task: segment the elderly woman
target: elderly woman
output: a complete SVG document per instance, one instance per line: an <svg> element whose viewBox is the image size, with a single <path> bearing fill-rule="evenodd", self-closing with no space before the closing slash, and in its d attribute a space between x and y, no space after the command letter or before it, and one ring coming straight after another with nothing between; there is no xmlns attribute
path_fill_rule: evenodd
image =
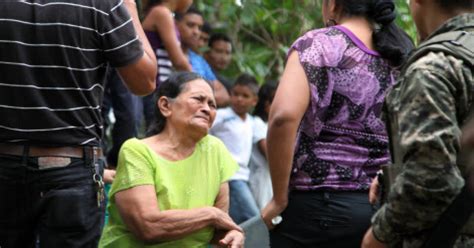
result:
<svg viewBox="0 0 474 248"><path fill-rule="evenodd" d="M210 242L229 247L242 247L244 238L242 231L231 219L227 213L229 200L227 181L239 168L225 147L217 138L208 135L208 131L212 124L216 113L216 103L211 85L195 73L184 72L172 75L169 79L160 85L157 91L157 113L156 134L143 140L131 139L124 143L120 152L116 177L111 189L109 206L110 218L100 242L100 247L160 247L207 247Z"/></svg>

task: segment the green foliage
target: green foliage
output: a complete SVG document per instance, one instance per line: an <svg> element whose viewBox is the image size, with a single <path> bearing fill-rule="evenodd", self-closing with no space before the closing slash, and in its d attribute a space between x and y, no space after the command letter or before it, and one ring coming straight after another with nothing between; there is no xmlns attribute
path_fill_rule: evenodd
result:
<svg viewBox="0 0 474 248"><path fill-rule="evenodd" d="M203 12L207 21L211 23L215 30L228 34L234 42L234 53L232 66L225 73L227 77L234 78L242 72L253 74L262 83L268 79L277 79L283 71L287 52L292 43L300 36L311 29L320 28L324 26L321 10L322 1L310 0L211 0L196 0L197 7ZM410 19L407 3L403 0L398 0L400 18L396 22L413 37L417 34ZM239 7L238 2L242 3Z"/></svg>

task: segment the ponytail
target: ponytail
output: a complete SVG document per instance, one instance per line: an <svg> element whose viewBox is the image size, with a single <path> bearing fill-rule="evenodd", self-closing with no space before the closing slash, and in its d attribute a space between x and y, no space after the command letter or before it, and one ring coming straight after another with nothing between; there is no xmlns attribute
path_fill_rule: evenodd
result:
<svg viewBox="0 0 474 248"><path fill-rule="evenodd" d="M413 42L406 32L405 32L395 24L396 15L395 6L392 0L380 0L375 2L371 11L369 11L369 16L375 23L376 28L373 35L373 39L375 48L383 58L387 59L392 66L401 66L406 60L410 51L415 48Z"/></svg>
<svg viewBox="0 0 474 248"><path fill-rule="evenodd" d="M352 16L363 16L375 24L375 30L373 36L374 45L377 52L393 66L397 67L403 64L406 60L410 51L414 48L414 44L410 37L401 29L395 24L396 14L394 0L336 0L337 5L341 6L345 15Z"/></svg>

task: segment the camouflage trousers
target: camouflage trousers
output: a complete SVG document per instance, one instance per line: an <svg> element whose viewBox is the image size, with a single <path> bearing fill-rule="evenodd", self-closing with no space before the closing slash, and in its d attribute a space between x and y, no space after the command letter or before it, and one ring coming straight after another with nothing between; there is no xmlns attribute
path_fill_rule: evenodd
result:
<svg viewBox="0 0 474 248"><path fill-rule="evenodd" d="M405 239L401 242L394 244L389 245L389 247L394 248L418 248L422 247L425 241L425 238L408 238L410 239ZM456 241L453 247L454 248L474 248L474 236L466 235L460 235Z"/></svg>
<svg viewBox="0 0 474 248"><path fill-rule="evenodd" d="M474 247L474 236L461 235L456 241L455 246L454 244L453 248L470 248Z"/></svg>

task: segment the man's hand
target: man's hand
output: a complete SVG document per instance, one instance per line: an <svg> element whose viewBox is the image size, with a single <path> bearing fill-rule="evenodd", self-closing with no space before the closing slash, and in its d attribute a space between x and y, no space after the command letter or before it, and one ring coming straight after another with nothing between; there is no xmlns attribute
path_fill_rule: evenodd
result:
<svg viewBox="0 0 474 248"><path fill-rule="evenodd" d="M281 203L272 198L272 199L262 211L261 213L263 221L264 221L268 229L271 230L275 227L272 223L271 220L281 214L287 206L287 202L281 202Z"/></svg>
<svg viewBox="0 0 474 248"><path fill-rule="evenodd" d="M379 187L378 177L376 176L373 180L370 186L369 191L369 201L371 204L375 204L377 202Z"/></svg>
<svg viewBox="0 0 474 248"><path fill-rule="evenodd" d="M462 133L462 145L465 145L474 148L474 120L472 120L463 128Z"/></svg>
<svg viewBox="0 0 474 248"><path fill-rule="evenodd" d="M373 234L372 228L373 227L369 228L365 235L361 245L361 248L386 248L387 246L383 243L379 241L375 238Z"/></svg>
<svg viewBox="0 0 474 248"><path fill-rule="evenodd" d="M115 170L105 169L104 170L104 174L103 179L105 183L111 184L113 182L114 178L115 178L116 172Z"/></svg>
<svg viewBox="0 0 474 248"><path fill-rule="evenodd" d="M244 246L244 242L245 238L243 233L239 231L235 230L228 231L224 238L219 241L219 245L224 247L233 248L243 248Z"/></svg>

